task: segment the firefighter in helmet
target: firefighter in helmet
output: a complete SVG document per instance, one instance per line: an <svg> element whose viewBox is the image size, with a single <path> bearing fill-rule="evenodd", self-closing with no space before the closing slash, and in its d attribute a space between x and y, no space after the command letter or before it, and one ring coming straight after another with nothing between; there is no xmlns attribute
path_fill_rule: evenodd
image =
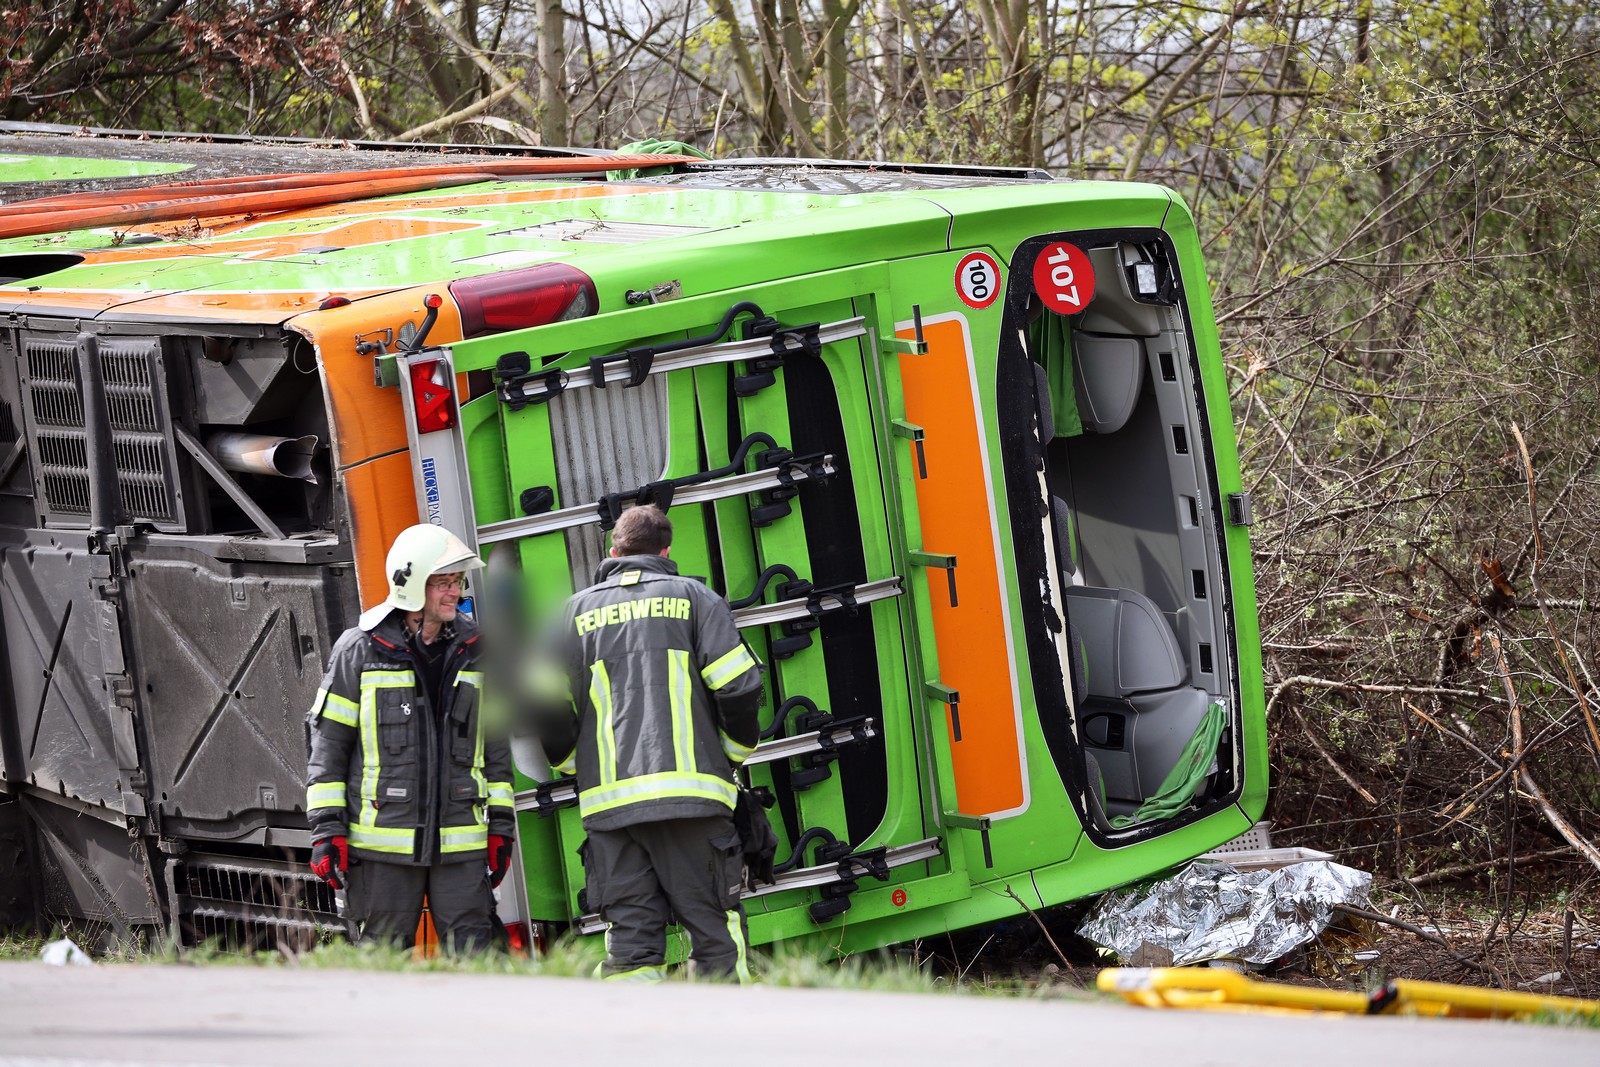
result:
<svg viewBox="0 0 1600 1067"><path fill-rule="evenodd" d="M308 719L310 730L307 807L313 838L312 871L337 889L347 886L350 913L366 939L413 945L425 895L442 944L457 951L474 951L492 942L492 891L507 872L515 830L510 745L496 728L483 695L479 629L457 610L465 572L483 563L456 535L436 525L418 524L400 532L386 556L390 595L339 637Z"/></svg>
<svg viewBox="0 0 1600 1067"><path fill-rule="evenodd" d="M560 770L577 775L579 809L587 838L584 851L588 901L608 924L603 978L652 981L664 975L665 926L675 914L692 939L691 959L699 975L748 982L746 919L741 904L745 852L733 818L738 791L734 772L758 744L762 666L743 642L729 604L699 580L679 575L669 553L673 525L656 506L628 508L616 522L610 556L596 572L596 583L570 598L551 636L550 663L538 680L542 741Z"/></svg>

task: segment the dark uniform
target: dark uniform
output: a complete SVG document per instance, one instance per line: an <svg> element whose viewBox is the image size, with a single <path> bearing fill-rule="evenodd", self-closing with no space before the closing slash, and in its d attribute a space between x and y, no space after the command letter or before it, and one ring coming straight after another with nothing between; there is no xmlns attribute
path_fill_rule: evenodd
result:
<svg viewBox="0 0 1600 1067"><path fill-rule="evenodd" d="M580 812L587 835L585 860L588 903L609 923L605 977L655 977L663 970L666 923L675 913L692 940L691 957L700 973L748 980L741 845L731 817L737 795L733 768L750 755L759 737L760 664L741 640L730 607L700 581L680 576L670 558L642 554L606 560L597 571L597 583L568 600L557 642L577 727L576 742L560 770L577 773Z"/></svg>
<svg viewBox="0 0 1600 1067"><path fill-rule="evenodd" d="M328 670L309 715L311 750L308 766L307 810L315 841L346 836L351 852L349 905L365 936L412 945L425 893L441 940L465 950L490 943L492 898L486 868L487 835L513 836L514 812L509 745L505 739L486 735L481 703L482 672L474 668L480 636L476 626L464 617L445 627L430 646L415 646L407 639L398 609L379 621L369 633L357 626L344 632L333 649Z"/></svg>

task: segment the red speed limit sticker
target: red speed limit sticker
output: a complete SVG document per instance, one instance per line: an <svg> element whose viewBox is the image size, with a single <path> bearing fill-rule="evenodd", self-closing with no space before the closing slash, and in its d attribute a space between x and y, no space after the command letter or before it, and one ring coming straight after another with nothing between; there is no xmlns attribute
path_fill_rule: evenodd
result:
<svg viewBox="0 0 1600 1067"><path fill-rule="evenodd" d="M1000 269L994 258L983 252L973 252L963 257L957 265L955 280L958 293L963 302L975 309L987 308L997 299L1000 286Z"/></svg>
<svg viewBox="0 0 1600 1067"><path fill-rule="evenodd" d="M1094 296L1095 282L1093 268L1086 254L1075 245L1059 241L1048 244L1039 254L1033 266L1033 281L1035 290L1047 308L1064 315L1072 315L1082 310Z"/></svg>
<svg viewBox="0 0 1600 1067"><path fill-rule="evenodd" d="M902 889L895 889L891 896L891 901L895 907L904 907L908 898L906 892Z"/></svg>

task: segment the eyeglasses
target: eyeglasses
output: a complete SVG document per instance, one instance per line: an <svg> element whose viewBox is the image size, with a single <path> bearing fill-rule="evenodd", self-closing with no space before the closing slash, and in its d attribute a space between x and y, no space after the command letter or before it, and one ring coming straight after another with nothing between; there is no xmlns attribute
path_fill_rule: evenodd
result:
<svg viewBox="0 0 1600 1067"><path fill-rule="evenodd" d="M464 579L461 574L432 577L426 583L429 589L439 590L460 589L463 585Z"/></svg>

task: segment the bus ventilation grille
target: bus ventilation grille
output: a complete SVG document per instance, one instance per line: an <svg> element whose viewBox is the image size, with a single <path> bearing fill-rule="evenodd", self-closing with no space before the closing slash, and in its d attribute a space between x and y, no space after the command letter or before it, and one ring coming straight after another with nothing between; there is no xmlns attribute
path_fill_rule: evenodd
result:
<svg viewBox="0 0 1600 1067"><path fill-rule="evenodd" d="M98 348L116 476L119 522L147 522L162 530L183 532L185 525L159 338L105 338L99 339ZM80 525L88 519L91 507L91 479L85 414L75 340L57 335L23 334L23 365L28 427L45 517L57 525Z"/></svg>
<svg viewBox="0 0 1600 1067"><path fill-rule="evenodd" d="M347 926L337 911L333 890L301 866L252 858L245 862L227 857L189 856L169 864L167 875L175 941L185 945L211 944L229 951L303 951L347 934Z"/></svg>

